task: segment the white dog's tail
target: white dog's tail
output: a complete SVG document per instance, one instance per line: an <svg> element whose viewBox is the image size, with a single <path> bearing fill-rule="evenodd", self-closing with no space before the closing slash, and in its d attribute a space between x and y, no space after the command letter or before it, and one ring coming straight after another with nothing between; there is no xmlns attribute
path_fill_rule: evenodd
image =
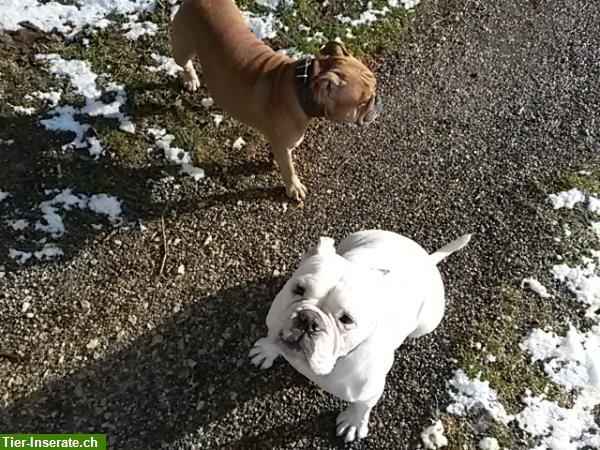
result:
<svg viewBox="0 0 600 450"><path fill-rule="evenodd" d="M437 251L430 255L433 260L434 264L437 264L445 258L451 254L461 249L468 244L471 238L472 234L466 234L437 250Z"/></svg>

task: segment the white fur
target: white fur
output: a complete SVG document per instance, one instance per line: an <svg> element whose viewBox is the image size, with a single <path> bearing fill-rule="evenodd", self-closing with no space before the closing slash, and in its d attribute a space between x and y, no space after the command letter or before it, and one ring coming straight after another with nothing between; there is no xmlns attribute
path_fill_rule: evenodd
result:
<svg viewBox="0 0 600 450"><path fill-rule="evenodd" d="M349 441L367 436L370 410L377 402L383 392L386 375L393 363L394 350L408 337L418 337L434 330L442 319L445 307L443 281L435 263L468 244L471 235L465 235L431 255L412 240L394 233L380 230L357 232L342 240L336 250L332 238L321 238L318 244L305 254L298 268L276 297L267 316L268 336L258 340L250 353L252 363L268 369L278 355L283 355L293 367L325 390L351 403L337 418L337 433ZM309 314L317 329L314 333L308 332L299 318L302 313ZM352 318L351 324L344 324L341 319L343 315Z"/></svg>

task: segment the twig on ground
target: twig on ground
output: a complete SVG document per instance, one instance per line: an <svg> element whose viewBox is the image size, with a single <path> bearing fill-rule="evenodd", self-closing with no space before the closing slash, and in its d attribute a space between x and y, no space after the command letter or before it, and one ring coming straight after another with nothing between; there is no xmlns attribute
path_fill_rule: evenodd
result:
<svg viewBox="0 0 600 450"><path fill-rule="evenodd" d="M165 230L164 215L162 215L161 218L161 223L163 242L163 256L161 264L159 273L159 277L162 277L167 257L168 252L168 248L167 243Z"/></svg>
<svg viewBox="0 0 600 450"><path fill-rule="evenodd" d="M107 236L103 238L102 242L105 242L115 235L118 232L118 228L114 228Z"/></svg>

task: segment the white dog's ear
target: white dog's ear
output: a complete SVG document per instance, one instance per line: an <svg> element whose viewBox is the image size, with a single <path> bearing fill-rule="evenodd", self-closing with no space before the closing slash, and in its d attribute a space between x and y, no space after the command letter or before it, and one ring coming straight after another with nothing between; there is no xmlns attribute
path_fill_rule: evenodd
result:
<svg viewBox="0 0 600 450"><path fill-rule="evenodd" d="M327 237L320 237L319 242L313 246L306 252L302 258L302 260L309 258L318 254L321 255L333 254L336 252L334 239Z"/></svg>

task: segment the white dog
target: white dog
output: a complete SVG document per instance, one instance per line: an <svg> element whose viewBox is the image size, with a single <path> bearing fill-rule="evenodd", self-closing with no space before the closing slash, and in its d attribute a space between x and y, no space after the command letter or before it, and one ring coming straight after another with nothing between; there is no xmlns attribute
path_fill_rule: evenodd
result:
<svg viewBox="0 0 600 450"><path fill-rule="evenodd" d="M354 233L343 240L336 251L333 239L324 237L305 254L299 267L274 300L267 316L268 336L258 340L250 352L253 364L266 370L280 353L294 368L327 391L351 403L337 418L337 436L343 435L346 442L367 436L370 411L383 393L385 378L393 363L394 352L408 336L415 338L433 331L441 321L445 308L444 285L436 264L450 254L464 247L470 240L470 235L463 236L430 255L420 246L410 239L388 231L373 230Z"/></svg>

